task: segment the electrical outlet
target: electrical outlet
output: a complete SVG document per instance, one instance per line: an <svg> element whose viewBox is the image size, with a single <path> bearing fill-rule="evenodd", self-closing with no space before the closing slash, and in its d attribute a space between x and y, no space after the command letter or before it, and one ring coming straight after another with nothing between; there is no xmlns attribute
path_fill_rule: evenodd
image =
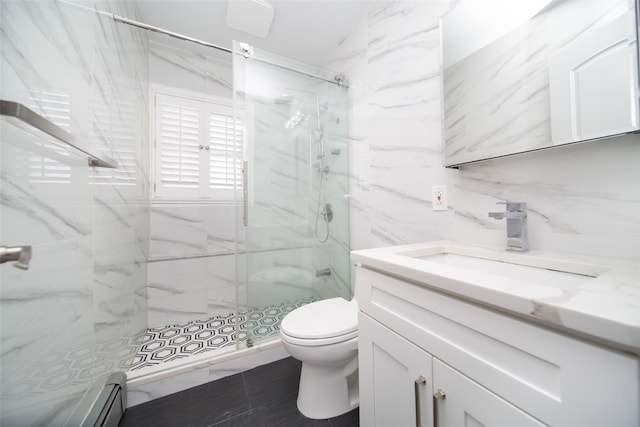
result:
<svg viewBox="0 0 640 427"><path fill-rule="evenodd" d="M432 186L432 211L446 211L448 208L447 198L446 187L445 185Z"/></svg>

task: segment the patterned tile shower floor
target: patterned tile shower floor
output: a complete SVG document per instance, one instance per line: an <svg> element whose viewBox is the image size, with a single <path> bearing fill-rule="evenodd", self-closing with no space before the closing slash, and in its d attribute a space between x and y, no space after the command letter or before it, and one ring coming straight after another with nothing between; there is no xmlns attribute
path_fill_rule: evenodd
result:
<svg viewBox="0 0 640 427"><path fill-rule="evenodd" d="M236 340L245 341L250 334L257 338L276 335L279 330L280 323L286 314L298 307L313 302L313 298L309 298L270 306L251 309L247 312L241 312L237 317L233 314L159 328L149 328L140 342L140 347L132 362L130 370L134 370L215 350L235 345Z"/></svg>

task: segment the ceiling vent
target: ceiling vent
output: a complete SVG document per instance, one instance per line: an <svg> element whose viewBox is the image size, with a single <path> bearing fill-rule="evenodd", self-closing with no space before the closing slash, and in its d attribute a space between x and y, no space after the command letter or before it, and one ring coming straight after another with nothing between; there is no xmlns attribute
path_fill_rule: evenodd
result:
<svg viewBox="0 0 640 427"><path fill-rule="evenodd" d="M272 5L264 0L228 0L227 11L227 25L232 28L261 38L265 38L269 31L274 15L274 9Z"/></svg>

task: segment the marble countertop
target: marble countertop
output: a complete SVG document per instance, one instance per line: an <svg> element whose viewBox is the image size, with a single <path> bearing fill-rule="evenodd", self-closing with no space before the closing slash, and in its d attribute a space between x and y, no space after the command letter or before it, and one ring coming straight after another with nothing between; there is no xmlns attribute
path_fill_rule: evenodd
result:
<svg viewBox="0 0 640 427"><path fill-rule="evenodd" d="M394 276L405 278L431 288L478 303L512 313L539 323L597 341L622 350L640 354L640 263L613 259L576 256L539 251L515 253L497 249L446 241L432 242L370 249L351 252L352 260L365 266ZM437 256L442 253L453 254L453 258L459 258L463 263L451 262Z"/></svg>

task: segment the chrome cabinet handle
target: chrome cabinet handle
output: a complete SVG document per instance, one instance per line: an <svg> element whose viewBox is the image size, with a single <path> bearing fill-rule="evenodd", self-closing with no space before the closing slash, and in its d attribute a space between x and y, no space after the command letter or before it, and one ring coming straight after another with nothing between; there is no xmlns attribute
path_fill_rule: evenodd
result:
<svg viewBox="0 0 640 427"><path fill-rule="evenodd" d="M444 390L440 389L439 389L434 393L433 398L433 404L434 424L433 422L434 427L438 427L439 423L438 412L437 407L438 409L438 400L445 400L446 398L446 394Z"/></svg>
<svg viewBox="0 0 640 427"><path fill-rule="evenodd" d="M420 375L414 382L414 393L415 401L416 423L416 427L421 427L421 421L420 398L420 386L425 384L428 382L424 376Z"/></svg>

